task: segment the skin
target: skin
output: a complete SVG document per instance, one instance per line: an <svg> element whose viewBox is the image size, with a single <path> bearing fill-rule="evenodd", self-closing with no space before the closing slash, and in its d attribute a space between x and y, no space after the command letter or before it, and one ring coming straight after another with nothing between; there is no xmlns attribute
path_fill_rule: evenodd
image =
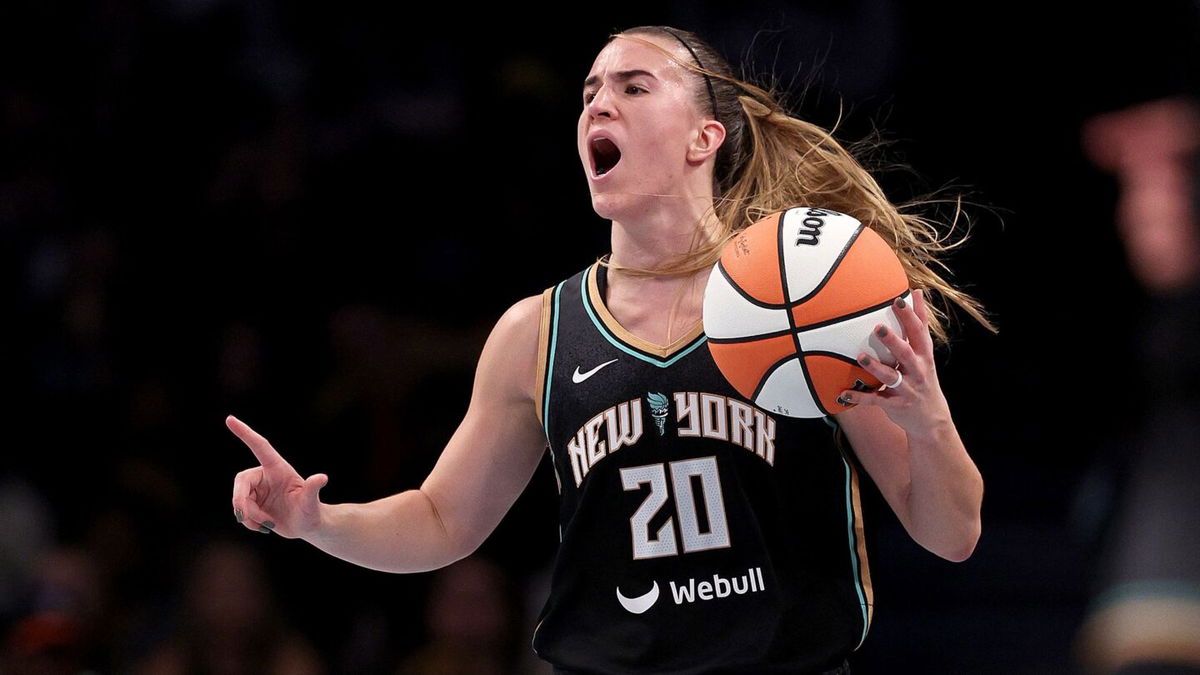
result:
<svg viewBox="0 0 1200 675"><path fill-rule="evenodd" d="M468 411L422 487L364 504L325 504L318 497L327 475L300 476L261 435L231 415L226 425L251 449L259 464L235 476L232 504L244 527L304 540L337 557L373 569L404 573L436 569L469 555L483 542L525 488L545 450L545 435L535 415L534 396L541 297L535 295L517 302L499 320L482 351ZM612 222L612 262L628 266L653 267L689 249L699 222L702 234L711 226L712 174L716 151L725 138L724 127L697 108L691 74L659 50L635 40L617 38L602 49L589 72L577 132L577 144L596 212ZM881 338L898 359L905 378L897 389L876 393L844 392L855 405L837 416L857 455L913 539L949 561L969 557L979 537L982 482L957 433L937 379L923 296L916 290L913 306L895 308L909 341L891 334ZM653 343L664 345L700 321L704 275L646 278L612 272L606 301L615 318L629 331ZM594 175L588 140L591 134L606 133L621 150L621 162L601 179ZM637 36L657 44L683 63L691 58L678 43L655 36ZM885 383L897 380L896 370L875 361L864 365Z"/></svg>

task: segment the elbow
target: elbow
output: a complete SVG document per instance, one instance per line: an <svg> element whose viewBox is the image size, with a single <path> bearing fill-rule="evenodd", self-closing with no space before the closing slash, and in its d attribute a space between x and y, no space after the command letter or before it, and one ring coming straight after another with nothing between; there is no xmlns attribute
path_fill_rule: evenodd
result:
<svg viewBox="0 0 1200 675"><path fill-rule="evenodd" d="M980 519L976 516L963 534L955 540L954 545L936 552L941 557L948 561L958 563L966 561L973 555L981 535L981 526Z"/></svg>
<svg viewBox="0 0 1200 675"><path fill-rule="evenodd" d="M472 555L484 544L492 531L484 529L467 527L452 520L443 521L439 519L442 529L443 536L438 568L445 567L458 562Z"/></svg>
<svg viewBox="0 0 1200 675"><path fill-rule="evenodd" d="M981 511L983 491L982 477L976 469L973 476L970 505L964 509L962 525L952 543L944 552L939 552L938 555L951 562L962 562L972 557L982 533Z"/></svg>
<svg viewBox="0 0 1200 675"><path fill-rule="evenodd" d="M464 559L475 553L482 545L486 538L474 536L462 536L452 539L449 547L449 559L444 566L452 564Z"/></svg>
<svg viewBox="0 0 1200 675"><path fill-rule="evenodd" d="M950 562L959 563L966 561L972 556L975 549L974 543L959 549L952 550L947 553L942 554L939 556Z"/></svg>
<svg viewBox="0 0 1200 675"><path fill-rule="evenodd" d="M415 571L431 571L448 566L471 555L481 546L485 537L469 529L457 526L454 520L445 518L434 497L423 490L419 490L426 500L435 526L432 530L437 534L430 539L429 554L423 568Z"/></svg>

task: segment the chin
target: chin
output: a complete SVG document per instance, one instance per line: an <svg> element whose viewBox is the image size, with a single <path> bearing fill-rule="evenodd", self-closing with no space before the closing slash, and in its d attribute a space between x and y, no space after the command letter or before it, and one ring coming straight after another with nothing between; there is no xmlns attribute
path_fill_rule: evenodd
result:
<svg viewBox="0 0 1200 675"><path fill-rule="evenodd" d="M592 207L596 214L604 219L622 222L636 220L655 207L656 202L653 198L638 194L631 194L624 190L615 189L609 185L598 191L593 189L591 193Z"/></svg>
<svg viewBox="0 0 1200 675"><path fill-rule="evenodd" d="M627 208L628 196L601 192L603 193L592 193L591 199L593 209L598 216L610 220L619 220L622 212Z"/></svg>

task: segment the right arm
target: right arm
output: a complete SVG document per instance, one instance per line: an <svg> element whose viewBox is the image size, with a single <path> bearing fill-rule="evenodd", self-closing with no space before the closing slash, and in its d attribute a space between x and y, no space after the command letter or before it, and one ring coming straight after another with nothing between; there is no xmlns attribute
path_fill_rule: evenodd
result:
<svg viewBox="0 0 1200 675"><path fill-rule="evenodd" d="M541 298L537 295L518 302L503 315L487 340L479 361L469 409L422 487L364 504L322 504L317 495L328 479L321 473L303 480L263 438L231 415L227 426L247 444L262 465L239 473L234 483L233 506L245 526L258 531L265 524L284 537L304 539L325 552L363 567L392 572L419 572L443 567L472 553L493 530L529 482L546 447L546 439L535 413L534 400Z"/></svg>

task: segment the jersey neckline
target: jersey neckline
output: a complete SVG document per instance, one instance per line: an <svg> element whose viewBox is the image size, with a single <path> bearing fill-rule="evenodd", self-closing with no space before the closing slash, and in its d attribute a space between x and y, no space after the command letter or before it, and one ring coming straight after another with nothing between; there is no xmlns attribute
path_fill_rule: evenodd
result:
<svg viewBox="0 0 1200 675"><path fill-rule="evenodd" d="M599 278L605 274L601 262L597 261L585 271L585 280L583 298L586 307L590 309L597 326L608 337L649 356L655 357L659 360L669 359L671 363L703 342L703 320L697 321L688 331L668 345L658 345L631 333L619 323L608 308L601 290Z"/></svg>

